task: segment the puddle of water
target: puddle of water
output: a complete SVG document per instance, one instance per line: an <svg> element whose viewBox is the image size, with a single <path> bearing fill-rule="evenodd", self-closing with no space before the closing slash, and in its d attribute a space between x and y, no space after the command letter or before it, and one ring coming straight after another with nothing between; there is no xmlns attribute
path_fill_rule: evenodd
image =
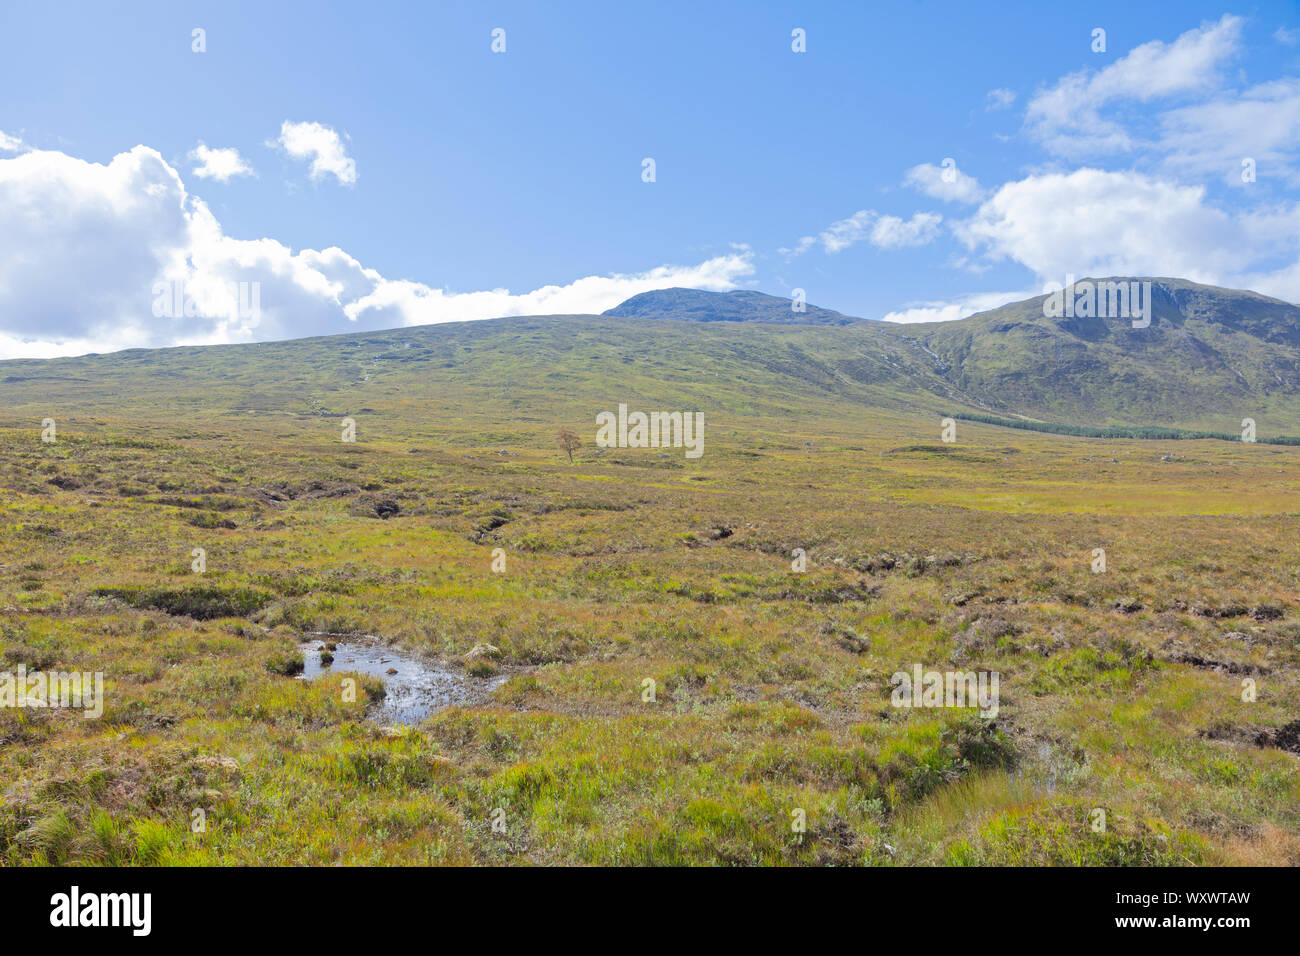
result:
<svg viewBox="0 0 1300 956"><path fill-rule="evenodd" d="M385 684L386 696L371 707L367 714L368 718L381 724L419 724L431 714L448 706L467 702L504 682L504 678L498 678L487 685L382 644L353 639L338 641L332 665L322 666L319 652L326 640L335 640L334 635L319 635L301 644L305 667L299 679L311 680L333 671L360 673L378 678Z"/></svg>

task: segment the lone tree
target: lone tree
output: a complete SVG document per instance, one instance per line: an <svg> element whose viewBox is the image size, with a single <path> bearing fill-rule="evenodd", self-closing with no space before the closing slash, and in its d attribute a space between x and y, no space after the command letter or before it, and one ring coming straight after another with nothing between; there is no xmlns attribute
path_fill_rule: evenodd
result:
<svg viewBox="0 0 1300 956"><path fill-rule="evenodd" d="M582 444L581 438L572 430L562 429L557 433L557 439L559 447L566 452L571 463L573 462L573 454Z"/></svg>

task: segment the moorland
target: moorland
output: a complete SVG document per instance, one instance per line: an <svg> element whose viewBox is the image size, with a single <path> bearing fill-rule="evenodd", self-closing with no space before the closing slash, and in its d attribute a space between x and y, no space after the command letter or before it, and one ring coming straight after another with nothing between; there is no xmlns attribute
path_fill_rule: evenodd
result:
<svg viewBox="0 0 1300 956"><path fill-rule="evenodd" d="M0 667L103 672L108 694L99 720L58 709L0 709L0 861L9 864L1300 864L1300 447L1236 441L1077 437L958 419L955 442L941 441L941 416L954 412L1080 425L1158 426L1232 433L1250 416L1262 435L1300 434L1300 310L1260 297L1160 279L1166 297L1150 330L1045 320L1031 302L944 325L794 324L616 316L523 317L292 341L0 363ZM371 720L383 681L365 677L350 700L345 669L301 681L305 636L317 632L378 640L462 674L474 697L410 725ZM708 451L696 461L673 449L597 448L594 416L619 404L703 412ZM915 666L999 673L997 718L960 708L893 708L890 675ZM571 460L555 439L566 428L583 439Z"/></svg>

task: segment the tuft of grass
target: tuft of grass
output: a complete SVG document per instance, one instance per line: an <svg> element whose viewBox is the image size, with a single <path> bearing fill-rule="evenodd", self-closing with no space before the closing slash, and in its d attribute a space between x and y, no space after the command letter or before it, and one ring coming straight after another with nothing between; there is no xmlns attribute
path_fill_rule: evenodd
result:
<svg viewBox="0 0 1300 956"><path fill-rule="evenodd" d="M248 616L269 604L274 595L248 587L227 587L209 584L197 584L183 587L143 586L98 587L93 590L93 595L118 599L133 608L158 610L174 616L186 616L199 620Z"/></svg>

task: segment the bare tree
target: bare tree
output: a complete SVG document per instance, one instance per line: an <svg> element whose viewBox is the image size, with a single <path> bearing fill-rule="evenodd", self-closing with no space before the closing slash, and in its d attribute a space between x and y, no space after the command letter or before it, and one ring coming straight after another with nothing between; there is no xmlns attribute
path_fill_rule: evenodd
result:
<svg viewBox="0 0 1300 956"><path fill-rule="evenodd" d="M559 447L566 452L571 463L573 462L573 453L582 446L581 438L574 432L568 429L561 429L557 435L557 439Z"/></svg>

